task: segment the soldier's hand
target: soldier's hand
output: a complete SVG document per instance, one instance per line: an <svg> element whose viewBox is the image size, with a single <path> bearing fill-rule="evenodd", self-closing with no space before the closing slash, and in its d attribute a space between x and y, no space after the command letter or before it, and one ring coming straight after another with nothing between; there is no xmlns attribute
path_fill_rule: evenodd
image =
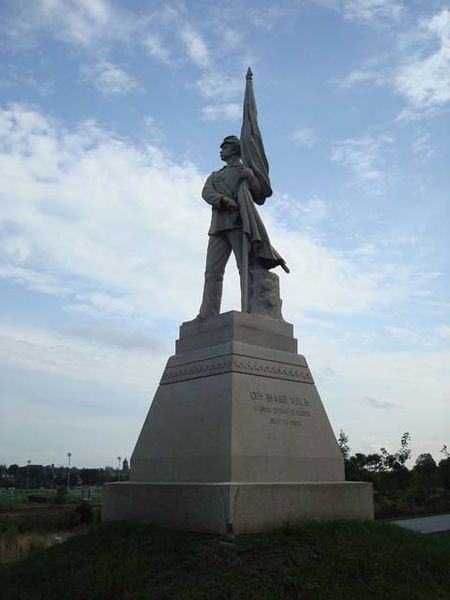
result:
<svg viewBox="0 0 450 600"><path fill-rule="evenodd" d="M246 179L249 184L253 182L255 180L255 176L253 172L250 168L242 166L240 171L241 179Z"/></svg>
<svg viewBox="0 0 450 600"><path fill-rule="evenodd" d="M238 205L236 201L232 199L227 197L223 197L222 201L226 208L230 210L236 210L238 209Z"/></svg>

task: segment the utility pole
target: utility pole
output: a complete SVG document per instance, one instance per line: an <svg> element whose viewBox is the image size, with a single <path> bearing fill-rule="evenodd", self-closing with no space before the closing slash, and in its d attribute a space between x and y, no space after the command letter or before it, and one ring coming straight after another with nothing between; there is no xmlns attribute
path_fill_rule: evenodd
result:
<svg viewBox="0 0 450 600"><path fill-rule="evenodd" d="M26 488L28 491L29 487L29 468L31 461L30 459L27 460L26 473Z"/></svg>
<svg viewBox="0 0 450 600"><path fill-rule="evenodd" d="M120 483L121 477L121 457L119 456L117 457L118 463L118 480Z"/></svg>
<svg viewBox="0 0 450 600"><path fill-rule="evenodd" d="M67 453L68 460L68 464L67 481L67 491L69 491L70 487L70 469L71 457L72 453L70 452Z"/></svg>

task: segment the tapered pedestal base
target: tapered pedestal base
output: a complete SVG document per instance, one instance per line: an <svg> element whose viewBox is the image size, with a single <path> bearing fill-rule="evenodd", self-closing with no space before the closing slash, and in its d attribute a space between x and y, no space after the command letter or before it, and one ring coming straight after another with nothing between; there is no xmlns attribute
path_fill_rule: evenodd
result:
<svg viewBox="0 0 450 600"><path fill-rule="evenodd" d="M238 533L260 531L307 519L374 518L371 485L366 483L345 482L343 458L305 358L298 354L292 326L282 320L231 311L202 322L194 321L182 325L176 353L169 360L131 458L130 482L105 485L102 516L106 520L126 520L150 522L172 528L220 533L231 531Z"/></svg>

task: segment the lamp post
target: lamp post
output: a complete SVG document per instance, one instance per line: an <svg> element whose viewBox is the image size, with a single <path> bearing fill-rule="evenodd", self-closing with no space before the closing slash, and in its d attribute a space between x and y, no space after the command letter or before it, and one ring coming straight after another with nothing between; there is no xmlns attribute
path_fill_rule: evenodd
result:
<svg viewBox="0 0 450 600"><path fill-rule="evenodd" d="M26 488L28 491L29 485L29 468L31 461L30 459L27 460L26 473Z"/></svg>
<svg viewBox="0 0 450 600"><path fill-rule="evenodd" d="M67 489L69 492L70 486L70 469L71 457L72 453L70 452L67 453L68 460L68 464L67 481Z"/></svg>
<svg viewBox="0 0 450 600"><path fill-rule="evenodd" d="M119 456L117 457L118 463L118 480L120 483L121 475L121 457Z"/></svg>

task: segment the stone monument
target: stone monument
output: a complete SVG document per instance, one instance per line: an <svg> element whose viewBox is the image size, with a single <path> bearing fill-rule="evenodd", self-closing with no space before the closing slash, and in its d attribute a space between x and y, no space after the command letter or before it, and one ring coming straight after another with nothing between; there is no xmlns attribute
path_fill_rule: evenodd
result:
<svg viewBox="0 0 450 600"><path fill-rule="evenodd" d="M105 521L126 520L156 523L164 527L224 534L261 531L312 518L331 519L342 518L373 519L372 484L345 481L344 461L305 358L298 354L292 326L282 318L278 276L269 270L278 266L289 272L284 260L272 246L255 204L262 205L271 194L268 165L258 125L251 73L248 69L241 137L227 136L221 146L221 157L227 166L209 176L203 190L203 198L213 206L202 301L198 317L181 325L175 356L170 357L131 458L130 482L107 484L104 489L102 515ZM223 273L232 250L235 256L241 279L241 311L220 312Z"/></svg>

